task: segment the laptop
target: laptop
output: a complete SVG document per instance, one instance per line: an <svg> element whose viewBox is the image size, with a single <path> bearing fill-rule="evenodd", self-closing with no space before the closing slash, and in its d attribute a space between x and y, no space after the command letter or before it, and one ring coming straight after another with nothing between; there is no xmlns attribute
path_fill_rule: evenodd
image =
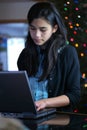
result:
<svg viewBox="0 0 87 130"><path fill-rule="evenodd" d="M31 89L28 78L27 72L25 71L4 71L0 72L0 116L21 118L30 118L34 119L49 115L50 114L54 113L56 112L56 108L48 108L37 112L36 107L34 101L34 100Z"/></svg>

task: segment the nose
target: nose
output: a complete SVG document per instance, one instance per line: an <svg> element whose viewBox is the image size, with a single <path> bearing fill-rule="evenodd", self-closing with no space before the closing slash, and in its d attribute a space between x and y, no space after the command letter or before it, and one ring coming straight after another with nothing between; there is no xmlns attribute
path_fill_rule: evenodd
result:
<svg viewBox="0 0 87 130"><path fill-rule="evenodd" d="M36 34L35 32L36 37L40 37L41 35L41 34L40 30L36 30Z"/></svg>

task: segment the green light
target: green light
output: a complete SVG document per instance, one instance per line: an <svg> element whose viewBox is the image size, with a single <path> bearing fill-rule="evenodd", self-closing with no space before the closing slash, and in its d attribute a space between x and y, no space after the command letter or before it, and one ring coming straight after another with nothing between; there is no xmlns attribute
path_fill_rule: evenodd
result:
<svg viewBox="0 0 87 130"><path fill-rule="evenodd" d="M69 41L66 41L67 44L69 44Z"/></svg>
<svg viewBox="0 0 87 130"><path fill-rule="evenodd" d="M65 6L64 10L67 11L68 10Z"/></svg>
<svg viewBox="0 0 87 130"><path fill-rule="evenodd" d="M83 128L86 128L87 126L87 124L83 125Z"/></svg>

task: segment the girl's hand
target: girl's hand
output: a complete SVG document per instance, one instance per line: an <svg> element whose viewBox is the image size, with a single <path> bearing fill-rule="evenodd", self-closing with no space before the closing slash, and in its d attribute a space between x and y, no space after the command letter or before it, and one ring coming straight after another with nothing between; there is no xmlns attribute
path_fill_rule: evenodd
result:
<svg viewBox="0 0 87 130"><path fill-rule="evenodd" d="M42 110L46 108L46 99L41 99L43 100L36 101L35 104L37 108L37 112L38 111Z"/></svg>

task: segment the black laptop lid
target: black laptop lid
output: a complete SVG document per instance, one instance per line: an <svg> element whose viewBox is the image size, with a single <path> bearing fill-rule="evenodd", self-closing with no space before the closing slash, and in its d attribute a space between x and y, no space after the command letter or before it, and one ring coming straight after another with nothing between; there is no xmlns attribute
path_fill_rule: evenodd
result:
<svg viewBox="0 0 87 130"><path fill-rule="evenodd" d="M29 86L28 77L26 71L3 71L1 72L0 73L0 112L17 112L15 113L20 112L33 112L34 114L36 113L36 109L34 103L33 96L32 98L31 91Z"/></svg>

